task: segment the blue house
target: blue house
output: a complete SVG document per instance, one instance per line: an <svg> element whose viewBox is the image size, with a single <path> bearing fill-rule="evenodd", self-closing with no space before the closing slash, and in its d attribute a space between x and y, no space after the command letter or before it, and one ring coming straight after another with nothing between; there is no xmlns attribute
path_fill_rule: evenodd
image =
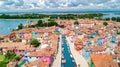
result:
<svg viewBox="0 0 120 67"><path fill-rule="evenodd" d="M113 43L115 43L116 39L114 36L112 36L111 41Z"/></svg>
<svg viewBox="0 0 120 67"><path fill-rule="evenodd" d="M82 54L83 56L86 60L90 58L90 52L91 54L90 50L87 50L87 51L84 49L82 49Z"/></svg>
<svg viewBox="0 0 120 67"><path fill-rule="evenodd" d="M57 35L58 34L60 33L58 29L54 29L56 30L54 31Z"/></svg>
<svg viewBox="0 0 120 67"><path fill-rule="evenodd" d="M98 37L97 44L99 47L102 43L101 44L101 39L99 38Z"/></svg>
<svg viewBox="0 0 120 67"><path fill-rule="evenodd" d="M35 37L41 33L37 32L33 32L32 35L32 37Z"/></svg>
<svg viewBox="0 0 120 67"><path fill-rule="evenodd" d="M88 35L88 38L94 38L96 35L96 33L95 33Z"/></svg>

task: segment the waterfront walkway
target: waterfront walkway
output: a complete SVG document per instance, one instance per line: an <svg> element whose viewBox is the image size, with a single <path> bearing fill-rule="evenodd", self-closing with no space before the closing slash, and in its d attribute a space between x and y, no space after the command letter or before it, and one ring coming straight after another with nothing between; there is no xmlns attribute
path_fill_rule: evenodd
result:
<svg viewBox="0 0 120 67"><path fill-rule="evenodd" d="M70 47L71 52L74 58L77 65L81 65L80 66L81 67L89 67L87 62L84 58L79 52L75 50L74 45L75 44L71 42L69 37L66 37L68 43ZM78 66L76 66L78 67L80 67Z"/></svg>
<svg viewBox="0 0 120 67"><path fill-rule="evenodd" d="M53 63L52 67L61 67L61 59L62 51L61 53L62 48L61 50L62 46L61 43L62 45L62 38L61 40L62 36L61 35L59 36L60 38L59 46L58 51L58 55L57 53L56 58Z"/></svg>

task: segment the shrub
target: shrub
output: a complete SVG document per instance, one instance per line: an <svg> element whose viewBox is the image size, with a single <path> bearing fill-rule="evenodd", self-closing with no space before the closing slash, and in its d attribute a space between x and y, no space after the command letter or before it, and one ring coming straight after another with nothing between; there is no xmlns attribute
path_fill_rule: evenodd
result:
<svg viewBox="0 0 120 67"><path fill-rule="evenodd" d="M74 24L77 25L80 23L77 21L75 21Z"/></svg>
<svg viewBox="0 0 120 67"><path fill-rule="evenodd" d="M120 32L118 32L116 33L120 35Z"/></svg>
<svg viewBox="0 0 120 67"><path fill-rule="evenodd" d="M31 44L32 45L35 47L37 47L41 44L40 43L37 39L32 39Z"/></svg>
<svg viewBox="0 0 120 67"><path fill-rule="evenodd" d="M107 26L109 24L106 22L104 22L103 25Z"/></svg>
<svg viewBox="0 0 120 67"><path fill-rule="evenodd" d="M18 61L22 58L19 56L17 56L14 58Z"/></svg>
<svg viewBox="0 0 120 67"><path fill-rule="evenodd" d="M23 29L23 24L19 24L21 25L18 25L18 30Z"/></svg>
<svg viewBox="0 0 120 67"><path fill-rule="evenodd" d="M22 39L18 38L17 40L16 38L16 42L22 42Z"/></svg>

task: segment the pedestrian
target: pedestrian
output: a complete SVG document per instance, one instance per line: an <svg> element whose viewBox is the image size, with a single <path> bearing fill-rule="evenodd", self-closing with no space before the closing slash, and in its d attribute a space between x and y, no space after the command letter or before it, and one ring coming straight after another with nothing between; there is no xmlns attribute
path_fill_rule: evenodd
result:
<svg viewBox="0 0 120 67"><path fill-rule="evenodd" d="M80 67L80 64L78 64L78 67Z"/></svg>
<svg viewBox="0 0 120 67"><path fill-rule="evenodd" d="M120 37L118 40L118 46L120 46Z"/></svg>

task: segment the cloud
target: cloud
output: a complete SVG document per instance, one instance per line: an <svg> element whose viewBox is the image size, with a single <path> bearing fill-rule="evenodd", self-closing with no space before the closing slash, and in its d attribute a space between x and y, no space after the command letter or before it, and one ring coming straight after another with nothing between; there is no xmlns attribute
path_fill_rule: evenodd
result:
<svg viewBox="0 0 120 67"><path fill-rule="evenodd" d="M56 9L54 10L59 9L67 9L65 10L70 9L119 9L120 7L120 0L0 0L0 9L3 10L7 10L5 9L10 10L27 10L34 9L32 10L37 9Z"/></svg>
<svg viewBox="0 0 120 67"><path fill-rule="evenodd" d="M24 2L25 1L21 0L19 1L14 1L14 5L17 6L23 6Z"/></svg>
<svg viewBox="0 0 120 67"><path fill-rule="evenodd" d="M3 4L2 0L1 2L0 0L0 6L4 5Z"/></svg>

